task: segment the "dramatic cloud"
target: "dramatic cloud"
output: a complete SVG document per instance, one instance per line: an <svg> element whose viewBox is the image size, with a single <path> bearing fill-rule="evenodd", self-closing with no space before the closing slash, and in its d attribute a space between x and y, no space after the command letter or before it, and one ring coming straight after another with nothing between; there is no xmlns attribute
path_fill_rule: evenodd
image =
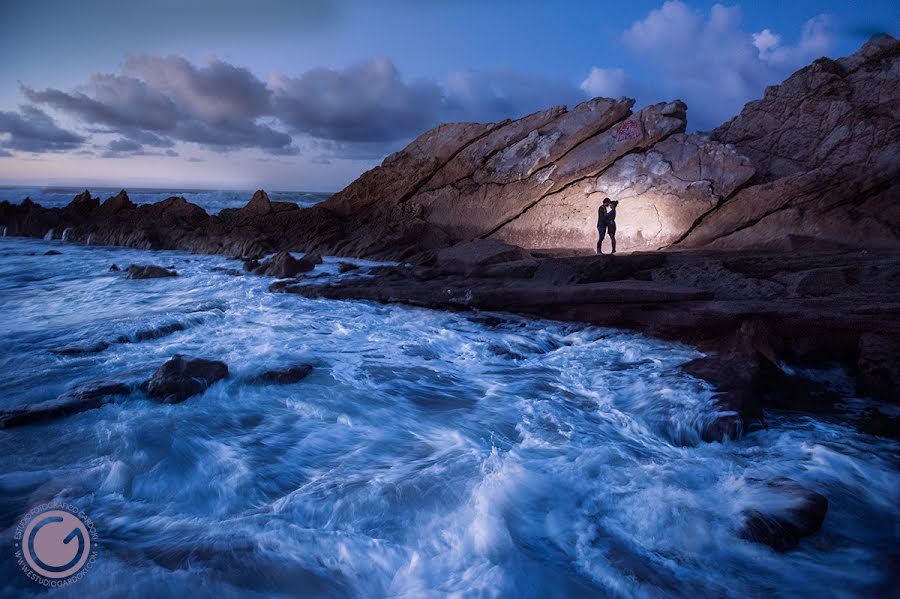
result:
<svg viewBox="0 0 900 599"><path fill-rule="evenodd" d="M314 69L295 79L276 72L270 79L269 85L274 91L276 108L281 119L295 130L318 138L338 141L367 142L400 139L430 127L442 102L442 91L436 83L431 81L405 82L389 59L380 59L352 66L344 70Z"/></svg>
<svg viewBox="0 0 900 599"><path fill-rule="evenodd" d="M84 142L85 138L57 126L51 117L36 107L26 105L19 108L19 112L8 112L0 111L0 150L4 150L8 156L8 150L13 150L36 153L65 151L79 148Z"/></svg>
<svg viewBox="0 0 900 599"><path fill-rule="evenodd" d="M677 0L663 3L662 7L652 11L642 20L636 22L623 33L622 39L628 51L646 69L647 79L655 82L655 89L649 89L628 78L622 69L594 67L582 84L582 89L594 95L636 95L641 102L661 101L678 97L688 102L692 127L712 128L735 115L748 100L760 96L766 85L779 82L794 70L827 52L831 46L832 38L829 20L823 15L810 20L804 26L797 46L784 46L781 36L766 28L757 34L742 30L740 8L714 5L707 15L696 11Z"/></svg>
<svg viewBox="0 0 900 599"><path fill-rule="evenodd" d="M126 60L121 74L94 74L87 83L70 92L57 89L36 90L23 85L22 91L30 101L55 108L88 124L92 133L116 135L102 156L113 157L148 154L143 148L172 148L176 141L195 143L217 152L253 148L275 155L298 155L294 135L317 142L325 158L370 159L395 150L401 143L442 122L464 120L491 121L520 116L556 104L570 104L583 100L583 93L572 84L500 70L455 74L444 81L403 78L390 59L377 59L340 69L315 68L295 78L276 71L265 83L248 70L214 59L199 67L180 57L135 56Z"/></svg>
<svg viewBox="0 0 900 599"><path fill-rule="evenodd" d="M95 74L82 89L69 93L54 89L39 91L23 86L23 92L33 102L46 104L117 134L134 143L161 148L172 147L175 140L197 143L216 151L228 151L246 148L257 148L278 155L295 154L291 136L266 123L262 117L271 114L271 93L263 83L247 70L214 59L204 67L198 67L179 57L138 56L129 58L125 65L126 75ZM112 153L120 154L124 152L110 149Z"/></svg>

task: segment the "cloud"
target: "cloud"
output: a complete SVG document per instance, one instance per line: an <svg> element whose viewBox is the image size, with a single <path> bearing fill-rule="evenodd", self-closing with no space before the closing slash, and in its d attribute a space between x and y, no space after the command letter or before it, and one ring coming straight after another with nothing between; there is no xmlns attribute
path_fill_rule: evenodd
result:
<svg viewBox="0 0 900 599"><path fill-rule="evenodd" d="M59 152L77 149L85 142L85 138L67 130L60 128L50 116L36 107L28 105L22 105L18 112L10 112L0 111L0 149L37 153L46 152Z"/></svg>
<svg viewBox="0 0 900 599"><path fill-rule="evenodd" d="M7 157L11 157L14 155L13 154L1 148L0 149L0 158Z"/></svg>
<svg viewBox="0 0 900 599"><path fill-rule="evenodd" d="M747 101L760 96L765 86L780 82L793 71L829 51L834 37L828 16L821 15L805 22L798 45L784 45L781 36L769 29L754 33L742 30L740 7L716 4L705 14L688 7L684 2L673 0L652 11L623 32L622 41L627 51L643 69L646 80L654 82L652 87L629 78L622 69L594 67L582 83L582 89L597 95L625 94L637 97L640 104L676 98L685 99L690 109L689 116L692 128L711 128L736 115Z"/></svg>
<svg viewBox="0 0 900 599"><path fill-rule="evenodd" d="M297 79L276 72L270 79L269 86L274 92L276 110L280 119L293 129L318 138L342 142L367 142L397 140L422 131L432 125L442 100L442 91L435 82L426 80L405 82L391 61L383 58L355 65L343 70L318 68L307 72Z"/></svg>
<svg viewBox="0 0 900 599"><path fill-rule="evenodd" d="M271 114L271 91L248 70L214 59L205 66L198 67L179 57L136 56L128 59L124 66L125 75L95 74L82 88L69 92L53 89L38 91L26 86L22 87L23 92L31 101L48 105L117 134L134 143L161 148L174 146L174 140L196 143L215 151L224 152L248 148L256 148L277 155L297 154L290 135L266 123L262 117ZM119 150L109 149L112 154L128 154Z"/></svg>
<svg viewBox="0 0 900 599"><path fill-rule="evenodd" d="M109 142L106 147L106 151L101 154L101 157L108 158L125 158L133 156L162 156L175 157L179 155L175 150L168 149L163 152L147 152L142 144L128 138L119 138Z"/></svg>

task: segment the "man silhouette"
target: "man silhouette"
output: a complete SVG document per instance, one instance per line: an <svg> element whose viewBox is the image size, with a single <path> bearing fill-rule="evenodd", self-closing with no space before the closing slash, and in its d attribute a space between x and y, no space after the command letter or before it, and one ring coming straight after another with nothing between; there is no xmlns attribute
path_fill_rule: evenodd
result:
<svg viewBox="0 0 900 599"><path fill-rule="evenodd" d="M602 254L602 242L608 232L611 242L612 249L611 254L616 254L616 241L615 237L616 227L615 220L618 201L613 201L607 197L603 201L598 211L598 221L597 226L599 237L597 244L597 255Z"/></svg>

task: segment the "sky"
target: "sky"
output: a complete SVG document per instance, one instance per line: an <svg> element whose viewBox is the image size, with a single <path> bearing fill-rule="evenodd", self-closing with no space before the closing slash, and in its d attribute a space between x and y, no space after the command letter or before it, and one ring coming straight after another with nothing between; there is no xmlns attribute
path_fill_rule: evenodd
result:
<svg viewBox="0 0 900 599"><path fill-rule="evenodd" d="M872 35L883 31L900 38L900 1L746 0L734 3L634 0L628 2L500 0L299 0L155 0L151 2L111 0L0 0L0 184L27 185L336 191L429 128L446 121L493 122L561 104L572 106L594 96L637 98L638 106L680 98L688 104L689 130L709 130L736 115L747 102L819 56L839 57L852 53Z"/></svg>

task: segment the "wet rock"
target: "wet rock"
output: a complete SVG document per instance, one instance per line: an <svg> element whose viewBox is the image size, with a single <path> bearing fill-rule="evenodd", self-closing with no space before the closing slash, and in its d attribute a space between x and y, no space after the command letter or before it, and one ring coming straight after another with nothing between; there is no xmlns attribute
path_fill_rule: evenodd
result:
<svg viewBox="0 0 900 599"><path fill-rule="evenodd" d="M744 521L739 533L742 538L767 545L780 552L795 548L801 539L820 530L828 510L828 501L826 497L790 479L780 478L766 483L767 490L771 491L772 499L770 506L744 510L742 514Z"/></svg>
<svg viewBox="0 0 900 599"><path fill-rule="evenodd" d="M42 255L47 256L61 255L63 253L55 250L49 250Z"/></svg>
<svg viewBox="0 0 900 599"><path fill-rule="evenodd" d="M172 322L156 327L152 327L139 330L132 337L126 336L120 337L117 341L121 343L126 343L132 341L139 342L153 340L187 329L189 324L181 322Z"/></svg>
<svg viewBox="0 0 900 599"><path fill-rule="evenodd" d="M359 269L360 268L358 265L348 262L340 262L338 266L339 266L339 273L342 274Z"/></svg>
<svg viewBox="0 0 900 599"><path fill-rule="evenodd" d="M9 428L42 422L100 407L104 404L109 397L129 394L131 390L130 386L120 383L96 382L79 386L72 389L55 399L41 402L21 408L0 412L0 428Z"/></svg>
<svg viewBox="0 0 900 599"><path fill-rule="evenodd" d="M228 376L228 367L224 362L202 359L186 359L182 356L176 354L156 371L153 376L142 384L141 389L151 397L165 403L178 403L194 395L201 393L214 383Z"/></svg>
<svg viewBox="0 0 900 599"><path fill-rule="evenodd" d="M210 270L214 272L220 272L232 276L243 276L242 272L236 269L219 267L214 267Z"/></svg>
<svg viewBox="0 0 900 599"><path fill-rule="evenodd" d="M252 272L256 270L256 269L260 267L260 263L258 259L252 258L250 259L245 259L243 262L243 270L247 272Z"/></svg>
<svg viewBox="0 0 900 599"><path fill-rule="evenodd" d="M127 279L146 279L163 278L176 277L179 275L173 270L169 270L159 266L153 265L131 265L125 270Z"/></svg>
<svg viewBox="0 0 900 599"><path fill-rule="evenodd" d="M121 270L120 269L116 264L112 264L108 270L108 272L118 272Z"/></svg>
<svg viewBox="0 0 900 599"><path fill-rule="evenodd" d="M50 350L50 353L58 355L69 356L75 356L101 352L105 350L109 347L109 342L101 341L91 345L83 346L73 346Z"/></svg>
<svg viewBox="0 0 900 599"><path fill-rule="evenodd" d="M260 275L272 276L279 279L293 277L299 274L313 270L317 264L321 263L321 257L315 254L310 254L298 260L294 258L290 253L282 251L277 254L268 260L260 264L253 272Z"/></svg>
<svg viewBox="0 0 900 599"><path fill-rule="evenodd" d="M303 379L311 373L314 367L309 364L298 364L282 368L270 370L262 373L255 378L256 381L262 383L289 384L297 382Z"/></svg>

